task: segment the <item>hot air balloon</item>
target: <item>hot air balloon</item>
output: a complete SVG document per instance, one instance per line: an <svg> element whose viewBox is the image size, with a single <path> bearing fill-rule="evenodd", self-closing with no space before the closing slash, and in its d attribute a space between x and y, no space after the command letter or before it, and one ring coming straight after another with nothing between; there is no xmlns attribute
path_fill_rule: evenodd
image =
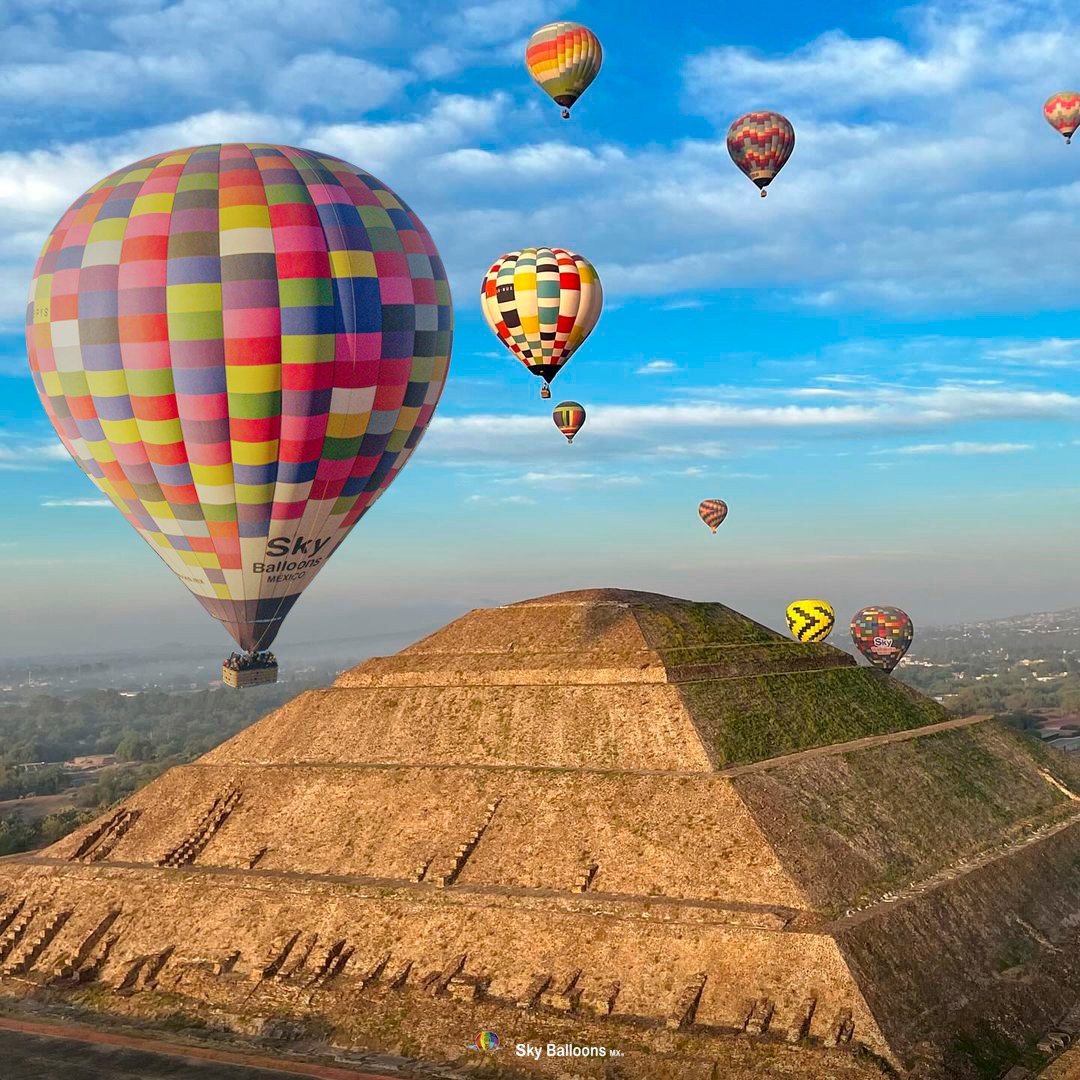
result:
<svg viewBox="0 0 1080 1080"><path fill-rule="evenodd" d="M725 519L728 513L728 505L721 499L705 499L699 505L698 511L701 518L714 534Z"/></svg>
<svg viewBox="0 0 1080 1080"><path fill-rule="evenodd" d="M281 145L231 144L190 148L152 156L111 174L74 202L47 239L31 282L26 331L31 371L43 406L68 452L164 562L250 656L268 649L290 609L357 522L396 477L426 430L446 379L452 340L452 309L447 277L430 235L410 208L373 176L335 157Z"/></svg>
<svg viewBox="0 0 1080 1080"><path fill-rule="evenodd" d="M602 310L603 294L599 278L593 266L584 258L560 248L529 248L507 254L492 265L481 286L481 307L486 321L505 346L534 374L542 378L541 398L550 398L549 384L594 328Z"/></svg>
<svg viewBox="0 0 1080 1080"><path fill-rule="evenodd" d="M794 149L795 135L792 125L784 116L774 112L750 112L733 122L727 134L728 152L736 166L758 186L762 199L767 195L766 188L784 166Z"/></svg>
<svg viewBox="0 0 1080 1080"><path fill-rule="evenodd" d="M831 605L821 599L799 599L789 604L786 610L787 623L792 636L804 643L815 643L824 642L830 635L835 623L835 612Z"/></svg>
<svg viewBox="0 0 1080 1080"><path fill-rule="evenodd" d="M1043 107L1044 115L1048 123L1064 137L1066 144L1071 144L1071 138L1080 125L1080 91L1062 91L1049 97Z"/></svg>
<svg viewBox="0 0 1080 1080"><path fill-rule="evenodd" d="M553 411L553 420L555 424L566 438L568 443L572 443L575 435L579 432L586 419L586 412L583 406L575 401L563 401L558 404Z"/></svg>
<svg viewBox="0 0 1080 1080"><path fill-rule="evenodd" d="M575 22L559 21L547 24L533 33L526 47L526 66L534 81L562 108L561 115L563 119L570 119L570 110L598 74L602 61L602 47L596 35L587 28Z"/></svg>
<svg viewBox="0 0 1080 1080"><path fill-rule="evenodd" d="M914 633L913 625L908 615L897 607L871 606L862 609L853 616L851 623L851 633L855 645L871 664L887 673L891 672L907 652L912 642Z"/></svg>

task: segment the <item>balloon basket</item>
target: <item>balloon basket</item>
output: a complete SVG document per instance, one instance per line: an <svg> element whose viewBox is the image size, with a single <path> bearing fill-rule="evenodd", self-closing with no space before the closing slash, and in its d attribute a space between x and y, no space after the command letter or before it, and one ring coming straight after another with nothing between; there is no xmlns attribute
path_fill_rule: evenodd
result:
<svg viewBox="0 0 1080 1080"><path fill-rule="evenodd" d="M263 663L257 661L246 667L231 666L228 660L223 664L222 673L222 682L226 685L236 689L242 689L252 686L276 683L278 675L278 668L276 663L271 665Z"/></svg>

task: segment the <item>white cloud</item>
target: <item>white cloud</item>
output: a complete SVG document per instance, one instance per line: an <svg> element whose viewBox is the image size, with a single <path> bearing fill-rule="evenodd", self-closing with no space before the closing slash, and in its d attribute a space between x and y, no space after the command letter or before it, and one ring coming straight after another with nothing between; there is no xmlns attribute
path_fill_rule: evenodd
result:
<svg viewBox="0 0 1080 1080"><path fill-rule="evenodd" d="M1035 449L1031 443L1013 443L1009 442L987 443L957 441L948 443L931 443L910 445L884 450L874 451L874 453L887 454L892 453L910 455L935 454L947 454L963 456L974 455L994 455L1020 452Z"/></svg>
<svg viewBox="0 0 1080 1080"><path fill-rule="evenodd" d="M691 310L697 310L705 308L707 305L706 301L698 298L683 298L669 301L661 305L661 310L668 311Z"/></svg>
<svg viewBox="0 0 1080 1080"><path fill-rule="evenodd" d="M519 505L536 505L536 499L523 495L515 495L495 496L484 494L473 494L468 497L466 501L470 503L496 504Z"/></svg>
<svg viewBox="0 0 1080 1080"><path fill-rule="evenodd" d="M335 112L342 96L347 96L351 111L361 114L380 107L392 100L413 77L410 73L381 66L365 59L324 51L295 56L275 77L268 88L268 99L275 107L287 109L308 106L332 107Z"/></svg>
<svg viewBox="0 0 1080 1080"><path fill-rule="evenodd" d="M13 437L0 435L0 471L13 472L42 471L60 462L70 462L71 458L63 444L59 440L42 441L26 437Z"/></svg>
<svg viewBox="0 0 1080 1080"><path fill-rule="evenodd" d="M627 459L705 460L731 456L734 445L742 455L775 451L777 435L796 443L828 437L862 437L867 431L946 430L951 426L1023 420L1050 424L1080 420L1080 396L1056 390L1032 390L1017 386L946 383L917 387L866 384L838 403L792 404L787 388L751 388L740 401L725 388L697 390L694 398L637 405L608 404L591 407L588 426L590 461L614 462ZM436 414L425 440L425 451L433 457L458 463L471 460L478 463L547 460L553 455L551 426L546 417L507 412L461 415ZM971 442L918 443L909 453L1005 453L1029 448L1027 443ZM726 432L733 433L732 446L717 439Z"/></svg>
<svg viewBox="0 0 1080 1080"><path fill-rule="evenodd" d="M1080 339L1049 338L1039 340L1000 345L987 351L988 358L1026 367L1065 368L1080 367Z"/></svg>
<svg viewBox="0 0 1080 1080"><path fill-rule="evenodd" d="M572 486L636 486L642 483L642 477L632 474L616 474L567 471L563 472L530 470L516 479L500 481L506 483L518 483L566 488Z"/></svg>
<svg viewBox="0 0 1080 1080"><path fill-rule="evenodd" d="M114 505L107 499L81 498L72 498L68 499L46 499L41 502L41 506L47 508L87 508L110 507Z"/></svg>
<svg viewBox="0 0 1080 1080"><path fill-rule="evenodd" d="M667 360L657 359L648 362L642 366L635 370L635 374L640 375L646 375L669 374L678 370L676 365L672 362Z"/></svg>

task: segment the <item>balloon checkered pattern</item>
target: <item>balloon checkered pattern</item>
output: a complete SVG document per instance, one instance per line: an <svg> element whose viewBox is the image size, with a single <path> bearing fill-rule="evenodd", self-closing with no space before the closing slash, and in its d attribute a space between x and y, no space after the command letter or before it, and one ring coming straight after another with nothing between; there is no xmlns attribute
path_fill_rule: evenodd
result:
<svg viewBox="0 0 1080 1080"><path fill-rule="evenodd" d="M244 649L267 648L290 608L336 547L397 476L430 422L447 376L452 337L452 307L446 272L428 232L410 208L373 176L335 157L281 145L229 144L184 149L147 158L111 174L75 201L48 237L32 279L25 327L31 370L45 410L72 457L189 589Z"/></svg>

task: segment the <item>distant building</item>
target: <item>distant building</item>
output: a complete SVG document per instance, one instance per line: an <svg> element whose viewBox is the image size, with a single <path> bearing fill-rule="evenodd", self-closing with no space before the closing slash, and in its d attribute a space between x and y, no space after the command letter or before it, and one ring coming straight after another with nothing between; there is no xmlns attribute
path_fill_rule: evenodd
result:
<svg viewBox="0 0 1080 1080"><path fill-rule="evenodd" d="M116 758L114 754L109 754L105 755L89 755L76 757L64 763L66 768L77 770L84 770L100 768L110 765L116 764Z"/></svg>

